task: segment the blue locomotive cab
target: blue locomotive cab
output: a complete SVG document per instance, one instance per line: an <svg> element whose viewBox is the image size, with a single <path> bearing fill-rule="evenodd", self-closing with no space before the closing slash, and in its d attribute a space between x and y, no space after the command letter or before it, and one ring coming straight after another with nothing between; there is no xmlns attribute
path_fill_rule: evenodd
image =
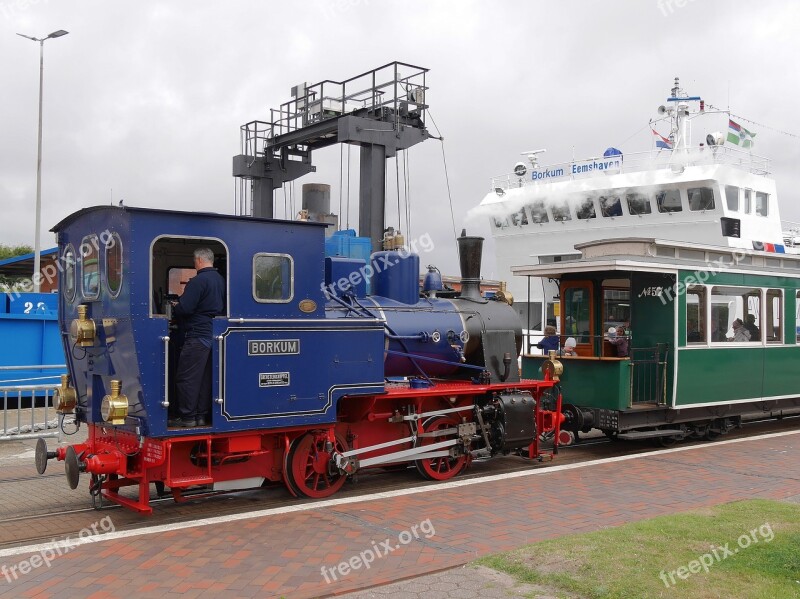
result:
<svg viewBox="0 0 800 599"><path fill-rule="evenodd" d="M184 333L172 317L171 302L180 298L188 281L194 276L193 252L200 247L212 249L215 266L226 282L225 312L214 318L210 376L212 404L210 431L217 432L334 422L337 400L344 394L374 393L383 390L383 327L373 318L326 319L324 291L324 227L319 224L111 206L81 210L56 226L64 272L60 282L60 321L70 377L59 396L71 399L80 421L119 427L147 436L190 434L198 429L168 429L167 420L178 413L174 374Z"/></svg>

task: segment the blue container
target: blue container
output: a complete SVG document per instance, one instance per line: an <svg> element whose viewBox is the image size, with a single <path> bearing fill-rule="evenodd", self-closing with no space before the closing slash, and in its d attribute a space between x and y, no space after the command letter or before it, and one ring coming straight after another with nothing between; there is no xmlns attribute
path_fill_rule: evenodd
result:
<svg viewBox="0 0 800 599"><path fill-rule="evenodd" d="M22 293L18 294L7 294L8 308L7 313L11 314L40 315L51 315L56 316L58 308L58 298L57 294L47 293Z"/></svg>
<svg viewBox="0 0 800 599"><path fill-rule="evenodd" d="M348 229L335 232L325 240L325 257L340 257L358 260L363 260L365 264L369 264L372 247L370 238L366 237L357 237L355 229ZM366 285L365 293L370 293L370 282L368 278Z"/></svg>
<svg viewBox="0 0 800 599"><path fill-rule="evenodd" d="M406 304L413 305L419 301L419 258L417 254L392 250L374 252L372 259L373 274L371 280L372 295L388 298Z"/></svg>

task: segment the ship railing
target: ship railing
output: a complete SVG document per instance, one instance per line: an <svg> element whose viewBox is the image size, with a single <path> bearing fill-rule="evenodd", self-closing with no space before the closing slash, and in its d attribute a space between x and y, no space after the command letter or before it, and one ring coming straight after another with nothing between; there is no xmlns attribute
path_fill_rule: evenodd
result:
<svg viewBox="0 0 800 599"><path fill-rule="evenodd" d="M800 247L800 222L783 220L781 223L781 228L785 246L790 247Z"/></svg>
<svg viewBox="0 0 800 599"><path fill-rule="evenodd" d="M45 437L58 437L60 443L63 437L62 424L63 415L57 414L54 405L54 394L59 385L53 384L0 386L0 396L2 396L2 434L0 434L0 441L27 439Z"/></svg>
<svg viewBox="0 0 800 599"><path fill-rule="evenodd" d="M533 169L527 168L524 176L512 173L491 178L491 189L496 191L541 184L554 183L600 176L604 173L608 175L623 174L647 171L669 170L680 172L684 167L711 165L727 165L761 176L769 175L771 171L770 159L736 147L724 146L714 146L671 151L656 150L623 154L620 168L598 169L597 167L585 168L595 163L606 163L620 155L590 157L544 166L538 166Z"/></svg>

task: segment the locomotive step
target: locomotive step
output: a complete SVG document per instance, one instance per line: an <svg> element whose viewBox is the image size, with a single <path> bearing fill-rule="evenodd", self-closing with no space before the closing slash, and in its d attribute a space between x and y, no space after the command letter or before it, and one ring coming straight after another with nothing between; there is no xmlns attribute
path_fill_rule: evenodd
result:
<svg viewBox="0 0 800 599"><path fill-rule="evenodd" d="M191 476L175 477L165 480L164 484L171 488L178 488L190 486L212 484L214 481L213 477L198 475L196 476Z"/></svg>

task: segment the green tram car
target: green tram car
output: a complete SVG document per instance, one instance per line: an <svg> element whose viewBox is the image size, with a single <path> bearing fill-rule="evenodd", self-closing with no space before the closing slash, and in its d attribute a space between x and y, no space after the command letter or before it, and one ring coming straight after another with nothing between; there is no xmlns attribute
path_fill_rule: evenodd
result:
<svg viewBox="0 0 800 599"><path fill-rule="evenodd" d="M575 246L583 254L578 260L512 268L513 274L559 281L560 347L574 337L576 356L560 356L564 420L560 442L568 444L595 427L609 436L627 439L655 438L665 445L691 436L712 439L740 425L743 419L777 417L800 412L800 255L758 251L646 239L620 239L589 242ZM534 379L548 356L527 354L522 356L523 377ZM622 326L629 354L621 358L610 329Z"/></svg>

